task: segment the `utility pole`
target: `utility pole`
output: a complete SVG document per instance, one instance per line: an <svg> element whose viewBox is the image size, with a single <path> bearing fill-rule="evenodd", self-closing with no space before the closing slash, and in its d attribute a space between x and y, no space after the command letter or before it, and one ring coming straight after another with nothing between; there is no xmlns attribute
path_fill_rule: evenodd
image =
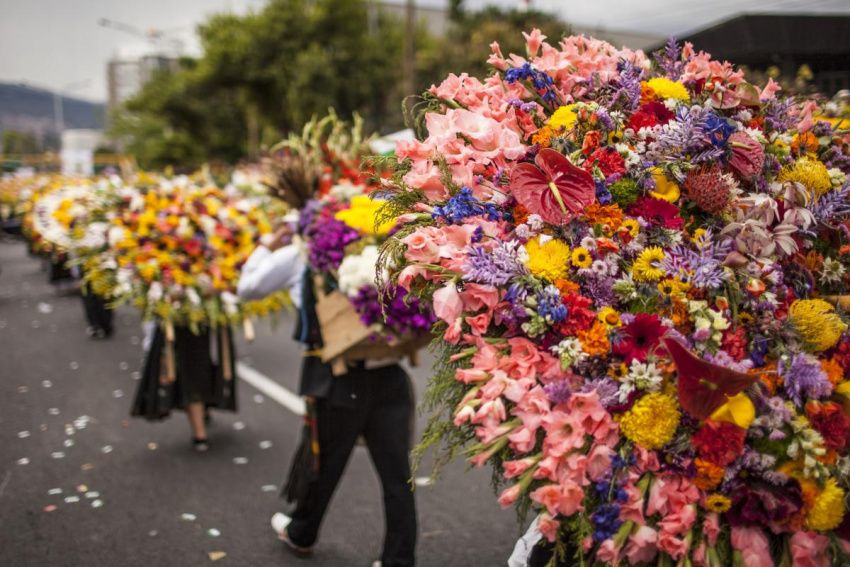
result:
<svg viewBox="0 0 850 567"><path fill-rule="evenodd" d="M88 86L90 83L89 79L84 81L80 81L69 84L62 88L53 92L54 118L54 125L58 138L59 136L61 143L61 135L65 128L64 117L64 111L63 96L71 91Z"/></svg>

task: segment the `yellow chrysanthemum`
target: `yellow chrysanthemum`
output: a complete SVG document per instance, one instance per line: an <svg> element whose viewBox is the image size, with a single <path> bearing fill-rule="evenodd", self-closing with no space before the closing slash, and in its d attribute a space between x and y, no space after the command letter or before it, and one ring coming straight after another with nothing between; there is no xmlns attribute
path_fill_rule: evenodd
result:
<svg viewBox="0 0 850 567"><path fill-rule="evenodd" d="M545 126L540 129L533 135L532 140L532 144L539 144L541 148L546 148L550 147L551 143L551 139L554 133L550 126Z"/></svg>
<svg viewBox="0 0 850 567"><path fill-rule="evenodd" d="M547 241L541 246L536 238L529 241L525 246L529 257L527 265L530 272L536 276L551 281L566 277L570 264L570 247L562 241L554 239Z"/></svg>
<svg viewBox="0 0 850 567"><path fill-rule="evenodd" d="M834 346L838 341L842 333L846 330L847 326L834 311L833 305L819 299L796 300L789 308L789 318L795 330L808 348L814 352L822 352Z"/></svg>
<svg viewBox="0 0 850 567"><path fill-rule="evenodd" d="M650 191L650 195L655 198L667 201L674 204L680 197L680 190L679 186L668 178L662 169L653 167L650 171L656 184L656 191Z"/></svg>
<svg viewBox="0 0 850 567"><path fill-rule="evenodd" d="M831 183L829 173L825 165L817 159L809 158L802 158L793 163L785 166L776 179L780 182L797 182L814 192L818 198L828 192L831 188Z"/></svg>
<svg viewBox="0 0 850 567"><path fill-rule="evenodd" d="M828 531L837 528L841 523L845 514L844 491L837 484L835 478L831 478L826 481L825 488L816 497L813 505L806 518L806 525L807 529L815 531Z"/></svg>
<svg viewBox="0 0 850 567"><path fill-rule="evenodd" d="M371 200L367 195L356 195L351 200L351 207L340 211L336 213L335 218L343 222L347 225L364 233L372 235L376 234L381 235L388 233L395 224L394 220L384 222L378 226L376 231L376 221L378 217L379 210L383 203L380 201Z"/></svg>
<svg viewBox="0 0 850 567"><path fill-rule="evenodd" d="M556 132L561 129L568 130L574 126L577 120L577 115L573 110L576 105L565 105L556 110L547 123L550 128Z"/></svg>
<svg viewBox="0 0 850 567"><path fill-rule="evenodd" d="M671 396L660 393L652 393L641 398L624 414L619 423L621 431L627 438L647 449L659 449L672 440L680 421L680 414L678 402Z"/></svg>
<svg viewBox="0 0 850 567"><path fill-rule="evenodd" d="M663 77L658 77L645 82L644 84L654 91L655 97L659 100L665 100L669 98L689 102L690 98L688 91L682 84Z"/></svg>
<svg viewBox="0 0 850 567"><path fill-rule="evenodd" d="M706 498L704 508L709 511L717 513L723 513L727 511L731 508L731 500L726 496L719 494L712 494Z"/></svg>
<svg viewBox="0 0 850 567"><path fill-rule="evenodd" d="M579 247L574 249L571 256L572 263L575 267L580 268L585 268L589 267L592 263L592 258L589 252L585 247Z"/></svg>
<svg viewBox="0 0 850 567"><path fill-rule="evenodd" d="M659 247L649 247L642 251L632 266L632 273L635 279L639 281L657 281L663 277L664 273L658 266L660 262L664 259L664 251Z"/></svg>

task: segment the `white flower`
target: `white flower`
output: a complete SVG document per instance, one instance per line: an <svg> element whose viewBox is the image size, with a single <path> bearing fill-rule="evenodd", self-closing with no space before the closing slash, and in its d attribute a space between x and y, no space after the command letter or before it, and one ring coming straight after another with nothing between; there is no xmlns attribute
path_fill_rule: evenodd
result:
<svg viewBox="0 0 850 567"><path fill-rule="evenodd" d="M340 201L348 202L355 196L364 194L364 186L362 185L354 184L347 180L343 180L340 184L334 186L329 190L329 195L334 197Z"/></svg>
<svg viewBox="0 0 850 567"><path fill-rule="evenodd" d="M541 231L544 227L544 223L542 217L537 214L530 214L527 219L527 222L533 231L537 232Z"/></svg>
<svg viewBox="0 0 850 567"><path fill-rule="evenodd" d="M845 272L845 268L838 260L834 260L830 258L824 259L821 278L825 283L839 283L841 280Z"/></svg>
<svg viewBox="0 0 850 567"><path fill-rule="evenodd" d="M194 288L190 287L186 289L186 294L191 304L198 306L202 305L201 304L201 299L197 292Z"/></svg>
<svg viewBox="0 0 850 567"><path fill-rule="evenodd" d="M633 360L630 368L628 374L621 379L619 392L620 402L623 404L634 390L642 390L651 393L659 391L663 381L661 369L656 368L655 363L642 363L637 360Z"/></svg>
<svg viewBox="0 0 850 567"><path fill-rule="evenodd" d="M365 247L359 255L349 255L344 258L338 269L338 282L340 291L345 295L349 297L354 297L362 287L366 286L375 287L376 272L375 267L377 265L379 257L379 251L377 246L372 245Z"/></svg>
<svg viewBox="0 0 850 567"><path fill-rule="evenodd" d="M164 293L161 284L158 282L153 282L150 287L147 295L149 300L155 302L161 299Z"/></svg>
<svg viewBox="0 0 850 567"><path fill-rule="evenodd" d="M237 296L232 293L228 291L223 291L221 294L221 298L224 308L225 313L229 315L236 315L238 312L238 306L239 300Z"/></svg>

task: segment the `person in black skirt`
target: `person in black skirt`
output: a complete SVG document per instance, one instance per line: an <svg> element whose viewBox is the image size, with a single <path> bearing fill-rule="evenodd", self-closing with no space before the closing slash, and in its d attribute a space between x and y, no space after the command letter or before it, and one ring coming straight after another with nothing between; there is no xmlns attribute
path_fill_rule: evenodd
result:
<svg viewBox="0 0 850 567"><path fill-rule="evenodd" d="M107 301L92 291L90 284L84 283L82 287L81 293L85 316L88 323L87 334L94 339L103 339L111 337L113 333L113 310L107 306Z"/></svg>
<svg viewBox="0 0 850 567"><path fill-rule="evenodd" d="M306 398L308 411L302 445L296 454L283 495L296 506L291 516L281 513L274 514L271 522L273 530L292 552L300 556L309 556L318 537L321 524L329 504L359 437L364 439L382 486L386 530L381 559L372 565L382 567L409 567L415 565L417 526L414 494L409 483L412 475L409 463L412 391L409 376L397 363L375 368L367 360L349 364L347 374L335 377L329 363L323 363L316 353L323 347L312 280L297 245L282 246L283 229L256 249L243 268L238 287L239 296L244 299L258 299L280 289L289 289L291 298L300 311L293 338L304 345L299 393Z"/></svg>
<svg viewBox="0 0 850 567"><path fill-rule="evenodd" d="M212 330L203 327L198 334L183 326L173 326L173 337L165 324L157 323L145 359L142 375L132 409L132 415L152 420L160 420L169 416L172 409L186 410L192 432L194 449L201 452L209 448L206 426L210 409L236 411L236 391L235 354L232 333L228 326Z"/></svg>

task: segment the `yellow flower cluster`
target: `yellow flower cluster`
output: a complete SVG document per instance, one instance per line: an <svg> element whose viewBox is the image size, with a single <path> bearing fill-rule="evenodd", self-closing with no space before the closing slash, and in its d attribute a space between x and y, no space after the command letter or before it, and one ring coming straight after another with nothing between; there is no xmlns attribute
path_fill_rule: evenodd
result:
<svg viewBox="0 0 850 567"><path fill-rule="evenodd" d="M727 497L721 494L712 494L705 499L704 508L709 511L717 513L723 513L727 511L731 508L731 500Z"/></svg>
<svg viewBox="0 0 850 567"><path fill-rule="evenodd" d="M822 352L834 346L838 341L842 333L846 330L847 326L834 311L832 305L820 299L805 299L796 301L789 307L789 318L796 331L807 347L814 352Z"/></svg>
<svg viewBox="0 0 850 567"><path fill-rule="evenodd" d="M688 91L682 84L663 77L658 77L642 83L651 89L655 94L657 99L661 100L665 100L670 98L687 102L691 101Z"/></svg>
<svg viewBox="0 0 850 567"><path fill-rule="evenodd" d="M574 110L575 105L572 104L563 106L557 109L550 118L547 124L553 131L557 132L560 130L569 130L574 126L577 120L577 115Z"/></svg>
<svg viewBox="0 0 850 567"><path fill-rule="evenodd" d="M530 272L536 276L553 282L567 276L571 261L571 252L568 244L556 239L549 240L540 246L539 239L535 238L529 241L526 245L528 256L527 266Z"/></svg>
<svg viewBox="0 0 850 567"><path fill-rule="evenodd" d="M804 157L799 159L795 162L784 167L777 177L778 182L797 182L814 192L818 198L828 192L831 188L831 183L829 173L825 165L817 159L808 158Z"/></svg>
<svg viewBox="0 0 850 567"><path fill-rule="evenodd" d="M385 221L379 224L377 222L379 215L379 211L383 203L380 201L371 200L367 195L356 195L351 200L351 204L350 208L342 210L336 213L335 218L343 222L350 227L369 235L385 235L392 229L395 224L394 220Z"/></svg>
<svg viewBox="0 0 850 567"><path fill-rule="evenodd" d="M639 281L658 281L664 276L664 272L659 268L659 264L665 257L664 251L659 247L655 246L653 247L648 247L642 251L632 266L632 273L635 279Z"/></svg>
<svg viewBox="0 0 850 567"><path fill-rule="evenodd" d="M640 398L623 416L620 421L621 432L629 439L647 449L659 449L672 440L680 421L679 404L672 396L660 393L653 393Z"/></svg>
<svg viewBox="0 0 850 567"><path fill-rule="evenodd" d="M837 528L841 523L844 517L845 512L844 491L837 485L837 481L833 478L829 478L826 482L824 489L817 495L811 509L806 518L806 526L809 530L818 531L828 531Z"/></svg>

